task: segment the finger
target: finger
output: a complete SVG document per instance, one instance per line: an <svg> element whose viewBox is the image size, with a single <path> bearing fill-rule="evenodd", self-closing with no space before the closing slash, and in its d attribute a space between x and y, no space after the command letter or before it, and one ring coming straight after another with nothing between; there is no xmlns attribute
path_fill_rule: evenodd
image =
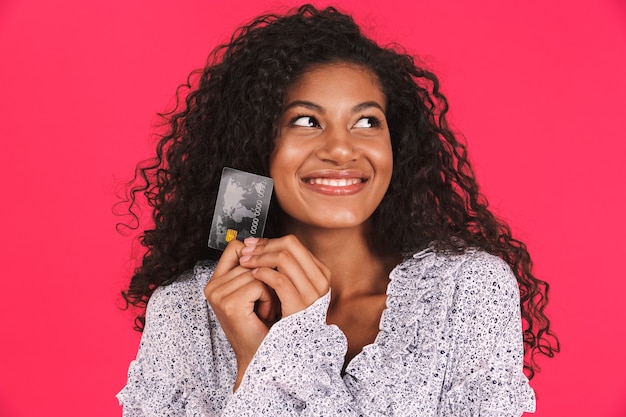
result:
<svg viewBox="0 0 626 417"><path fill-rule="evenodd" d="M281 316L281 304L279 299L276 293L272 288L265 284L268 290L268 297L266 298L263 297L258 300L255 305L255 311L261 320L269 327L279 320Z"/></svg>
<svg viewBox="0 0 626 417"><path fill-rule="evenodd" d="M252 271L255 278L272 288L276 293L280 301L282 316L285 317L302 310L315 302L319 298L318 294L312 291L304 292L298 290L291 279L281 272L268 268L259 268Z"/></svg>
<svg viewBox="0 0 626 417"><path fill-rule="evenodd" d="M241 256L241 250L246 246L240 241L235 239L230 242L222 254L214 271L213 275L219 276L224 274L239 265L239 259Z"/></svg>
<svg viewBox="0 0 626 417"><path fill-rule="evenodd" d="M293 235L287 235L282 238L268 241L269 249L273 249L273 246L287 250L298 260L302 268L306 271L314 271L320 274L319 277L324 279L318 283L323 287L318 289L323 293L327 293L330 280L330 270L312 254L310 250L301 243L298 238Z"/></svg>
<svg viewBox="0 0 626 417"><path fill-rule="evenodd" d="M251 255L261 253L264 247L270 239L256 238L247 238L243 240L244 246L241 250L241 256L238 262L241 262L241 258L244 258L244 260L249 259Z"/></svg>
<svg viewBox="0 0 626 417"><path fill-rule="evenodd" d="M246 246L242 251L240 265L251 268L257 268L262 267L275 268L286 274L293 279L296 286L300 291L310 291L311 284L317 293L323 295L328 291L330 279L330 270L324 265L294 236L286 236L278 239L257 239L256 241L246 242Z"/></svg>
<svg viewBox="0 0 626 417"><path fill-rule="evenodd" d="M229 293L224 293L220 300L219 310L229 317L250 317L255 314L255 305L258 300L263 300L263 302L269 302L271 299L271 295L266 285L258 280L251 277L250 279L242 280L238 280L240 285L235 288ZM226 285L233 285L231 282Z"/></svg>
<svg viewBox="0 0 626 417"><path fill-rule="evenodd" d="M265 238L260 238L248 237L243 240L244 245L247 246L253 246L251 247L262 245L266 243L269 239Z"/></svg>
<svg viewBox="0 0 626 417"><path fill-rule="evenodd" d="M233 240L227 246L219 260L213 273L204 289L205 298L209 299L212 293L226 281L233 279L249 269L244 268L239 265L239 258L241 255L241 250L244 246L242 242Z"/></svg>
<svg viewBox="0 0 626 417"><path fill-rule="evenodd" d="M224 300L238 294L242 298L241 303L243 304L256 301L258 299L248 300L244 299L245 293L241 293L241 288L252 282L257 281L252 274L251 270L238 267L223 276L217 277L214 282L209 281L209 283L205 288L205 295L207 299L212 306L222 307ZM271 296L261 293L257 297L267 300ZM268 288L266 292L270 291Z"/></svg>
<svg viewBox="0 0 626 417"><path fill-rule="evenodd" d="M226 274L229 275L234 274L236 270L244 271L231 279L223 276L216 279L211 285L205 288L205 296L214 310L222 310L229 307L225 303L232 302L236 303L249 314L251 310L254 310L262 321L268 325L272 324L277 320L276 317L280 312L280 301L274 290L265 284L257 280L252 274L250 270L238 267ZM260 285L257 292L247 292L242 289L251 283L255 285ZM259 297L254 299L249 297ZM229 314L233 314L232 309Z"/></svg>
<svg viewBox="0 0 626 417"><path fill-rule="evenodd" d="M300 294L300 298L307 299L311 296L318 298L321 294L315 284L317 272L313 270L307 270L302 267L300 259L296 259L293 254L286 250L268 251L255 256L250 260L251 264L250 267L263 268L265 270L279 272L276 274L270 274L269 277L273 279L273 283L269 284L277 293L283 301L282 296L288 288L292 288Z"/></svg>
<svg viewBox="0 0 626 417"><path fill-rule="evenodd" d="M240 276L251 271L250 269L242 267L238 265L234 268L221 275L213 274L204 289L205 298L212 304L219 301L220 298L225 294L232 292L232 289L223 286L236 279Z"/></svg>

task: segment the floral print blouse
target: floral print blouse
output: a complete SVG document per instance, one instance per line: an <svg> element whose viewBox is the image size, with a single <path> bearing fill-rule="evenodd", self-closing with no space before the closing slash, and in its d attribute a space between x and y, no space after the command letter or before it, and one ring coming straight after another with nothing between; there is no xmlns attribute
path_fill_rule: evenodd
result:
<svg viewBox="0 0 626 417"><path fill-rule="evenodd" d="M407 258L391 272L387 293L387 306L382 315L377 339L351 360L343 375L342 369L348 342L338 326L326 324L326 314L330 299L330 292L301 312L285 317L272 326L249 366L237 391L233 393L236 370L236 359L228 341L202 291L213 273L214 262L201 262L170 285L157 288L148 303L145 326L137 358L130 365L128 383L118 395L125 417L154 416L330 416L475 416L492 417L519 416L535 409L534 393L523 373L523 347L518 288L515 277L507 264L495 256L475 250L454 254L427 249Z"/></svg>

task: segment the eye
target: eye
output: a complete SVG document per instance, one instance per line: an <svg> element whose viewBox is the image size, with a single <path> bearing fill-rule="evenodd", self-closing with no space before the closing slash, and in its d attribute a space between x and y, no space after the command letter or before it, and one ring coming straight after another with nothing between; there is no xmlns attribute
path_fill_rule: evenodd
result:
<svg viewBox="0 0 626 417"><path fill-rule="evenodd" d="M375 117L371 117L367 116L369 117L362 117L355 123L353 127L358 128L373 128L380 127L381 124L379 119Z"/></svg>
<svg viewBox="0 0 626 417"><path fill-rule="evenodd" d="M320 127L320 125L316 118L311 116L298 116L293 119L292 120L290 124L293 126L306 127Z"/></svg>

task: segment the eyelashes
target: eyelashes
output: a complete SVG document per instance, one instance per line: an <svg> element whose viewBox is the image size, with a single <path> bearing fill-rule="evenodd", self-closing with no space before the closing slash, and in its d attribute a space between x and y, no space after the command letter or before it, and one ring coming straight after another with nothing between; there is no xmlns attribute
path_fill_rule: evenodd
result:
<svg viewBox="0 0 626 417"><path fill-rule="evenodd" d="M381 121L377 117L371 116L363 116L355 123L354 127L363 128L376 128L381 127Z"/></svg>
<svg viewBox="0 0 626 417"><path fill-rule="evenodd" d="M313 116L305 115L297 115L290 120L289 126L295 127L316 128L322 127L317 119ZM377 128L381 127L382 123L378 117L372 116L361 116L353 126L353 127L358 128Z"/></svg>
<svg viewBox="0 0 626 417"><path fill-rule="evenodd" d="M316 128L321 126L315 117L311 116L303 115L298 115L291 119L289 126L299 127L303 127Z"/></svg>

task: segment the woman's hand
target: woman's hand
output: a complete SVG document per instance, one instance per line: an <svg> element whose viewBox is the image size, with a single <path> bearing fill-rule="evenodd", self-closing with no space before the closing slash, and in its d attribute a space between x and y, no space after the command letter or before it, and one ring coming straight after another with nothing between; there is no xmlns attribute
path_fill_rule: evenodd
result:
<svg viewBox="0 0 626 417"><path fill-rule="evenodd" d="M280 310L280 304L273 290L264 283L253 276L251 268L241 267L239 260L245 247L243 243L234 239L227 247L221 257L212 276L204 290L205 296L215 313L234 351L237 361L238 371L234 391L238 387L249 364L268 331L270 326L275 322Z"/></svg>
<svg viewBox="0 0 626 417"><path fill-rule="evenodd" d="M306 308L329 291L330 272L294 235L277 239L262 239L250 238L242 242L235 240L229 243L205 289L205 296L213 309L236 355L238 370L237 378L234 389L238 387L249 364L272 325L280 316L285 317Z"/></svg>
<svg viewBox="0 0 626 417"><path fill-rule="evenodd" d="M240 266L251 270L253 277L273 289L279 298L282 316L285 317L306 308L329 291L330 279L330 270L324 265L292 234L284 237L275 239L265 239L249 238L244 240L244 246L241 250L242 255L239 259Z"/></svg>

